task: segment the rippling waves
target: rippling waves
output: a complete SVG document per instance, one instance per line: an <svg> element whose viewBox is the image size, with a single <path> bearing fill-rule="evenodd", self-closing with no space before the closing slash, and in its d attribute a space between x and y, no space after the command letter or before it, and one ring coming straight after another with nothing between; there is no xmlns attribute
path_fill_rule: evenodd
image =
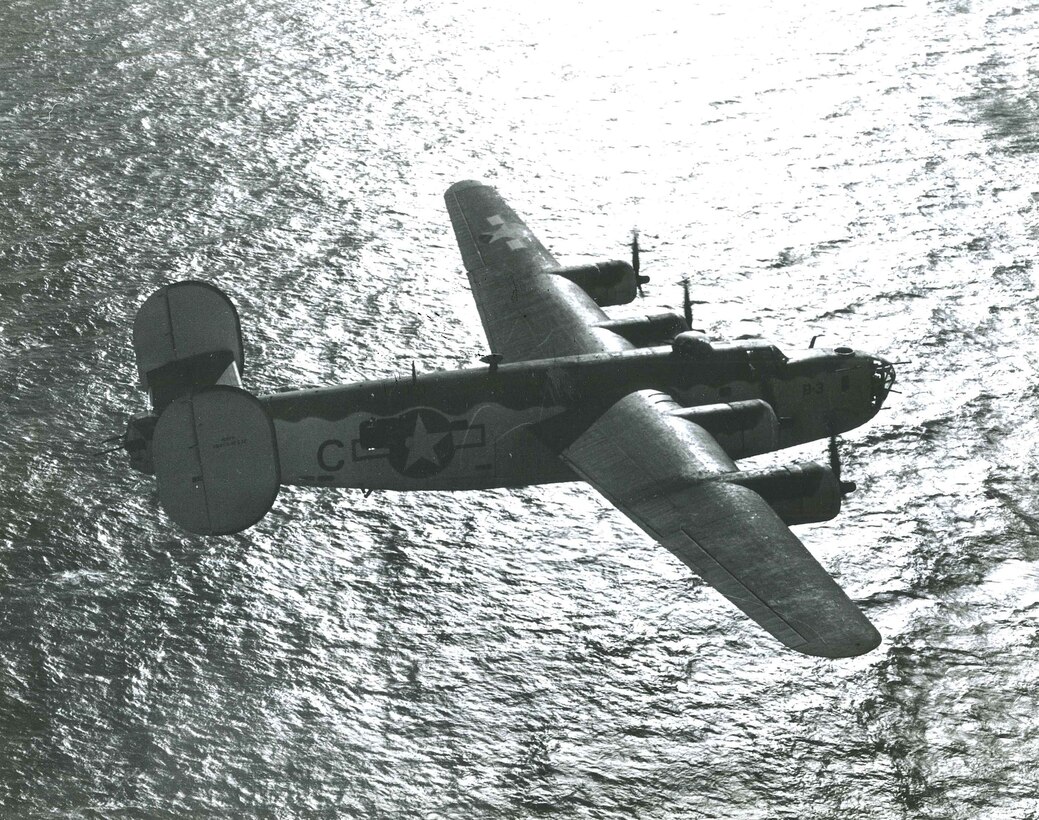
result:
<svg viewBox="0 0 1039 820"><path fill-rule="evenodd" d="M706 817L1037 818L1039 619L1039 394L1036 389L1037 90L1034 63L1039 6L966 1L876 6L652 3L618 12L575 0L535 0L518 7L426 2L9 0L0 10L0 367L0 504L0 804L6 816ZM209 540L184 537L159 512L151 483L90 452L143 406L127 337L135 308L158 285L187 277L215 282L232 295L244 320L248 384L256 392L470 364L486 352L440 196L462 177L492 181L564 259L621 256L632 224L641 227L652 286L629 314L675 307L682 276L692 277L700 324L717 336L761 333L792 349L818 334L899 360L899 394L873 423L846 437L846 469L860 484L840 519L799 533L879 626L886 643L864 658L830 663L784 653L588 490L575 485L468 494L372 495L285 489L271 515L246 535Z"/></svg>

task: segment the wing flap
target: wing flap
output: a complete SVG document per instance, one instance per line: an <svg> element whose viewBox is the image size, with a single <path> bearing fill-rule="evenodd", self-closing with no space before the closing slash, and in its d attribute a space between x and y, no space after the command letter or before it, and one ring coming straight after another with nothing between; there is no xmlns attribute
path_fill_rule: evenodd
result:
<svg viewBox="0 0 1039 820"><path fill-rule="evenodd" d="M759 625L791 649L807 654L835 658L862 654L878 645L881 637L857 607L762 498L751 490L724 480L736 468L706 431L691 423L664 415L661 396L641 391L622 399L561 454L564 461L646 532L675 555Z"/></svg>

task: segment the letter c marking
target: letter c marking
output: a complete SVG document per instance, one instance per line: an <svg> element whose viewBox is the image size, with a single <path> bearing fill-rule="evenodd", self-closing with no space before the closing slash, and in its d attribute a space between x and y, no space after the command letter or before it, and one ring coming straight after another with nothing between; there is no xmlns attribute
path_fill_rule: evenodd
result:
<svg viewBox="0 0 1039 820"><path fill-rule="evenodd" d="M341 457L335 463L328 463L326 460L326 449L330 447L338 447L341 451L345 445L339 440L334 439L327 440L321 444L318 450L318 462L321 468L328 472L332 472L340 470L345 465L345 460Z"/></svg>

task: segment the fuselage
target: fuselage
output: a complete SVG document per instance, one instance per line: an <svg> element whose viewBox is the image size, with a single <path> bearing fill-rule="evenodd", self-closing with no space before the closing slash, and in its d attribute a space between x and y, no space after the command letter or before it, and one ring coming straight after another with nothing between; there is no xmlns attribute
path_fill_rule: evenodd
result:
<svg viewBox="0 0 1039 820"><path fill-rule="evenodd" d="M819 439L857 427L876 415L890 388L893 371L885 360L845 348L807 350L788 358L768 344L724 345L707 361L682 357L670 347L635 349L438 372L324 388L286 392L262 397L275 423L283 483L373 489L478 489L521 486L578 479L557 456L595 420L622 397L639 390L659 390L687 408L759 400L770 405L780 423L773 450Z"/></svg>

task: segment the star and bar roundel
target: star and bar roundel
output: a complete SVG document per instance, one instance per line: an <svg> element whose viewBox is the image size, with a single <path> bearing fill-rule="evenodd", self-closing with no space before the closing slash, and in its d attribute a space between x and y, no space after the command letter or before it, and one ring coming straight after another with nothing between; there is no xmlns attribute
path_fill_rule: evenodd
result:
<svg viewBox="0 0 1039 820"><path fill-rule="evenodd" d="M418 479L429 477L444 470L453 460L456 452L461 449L483 447L485 443L485 429L483 424L472 425L466 418L450 419L433 408L414 408L394 417L368 419L360 425L358 438L351 443L353 460L387 459L392 469L405 476Z"/></svg>

